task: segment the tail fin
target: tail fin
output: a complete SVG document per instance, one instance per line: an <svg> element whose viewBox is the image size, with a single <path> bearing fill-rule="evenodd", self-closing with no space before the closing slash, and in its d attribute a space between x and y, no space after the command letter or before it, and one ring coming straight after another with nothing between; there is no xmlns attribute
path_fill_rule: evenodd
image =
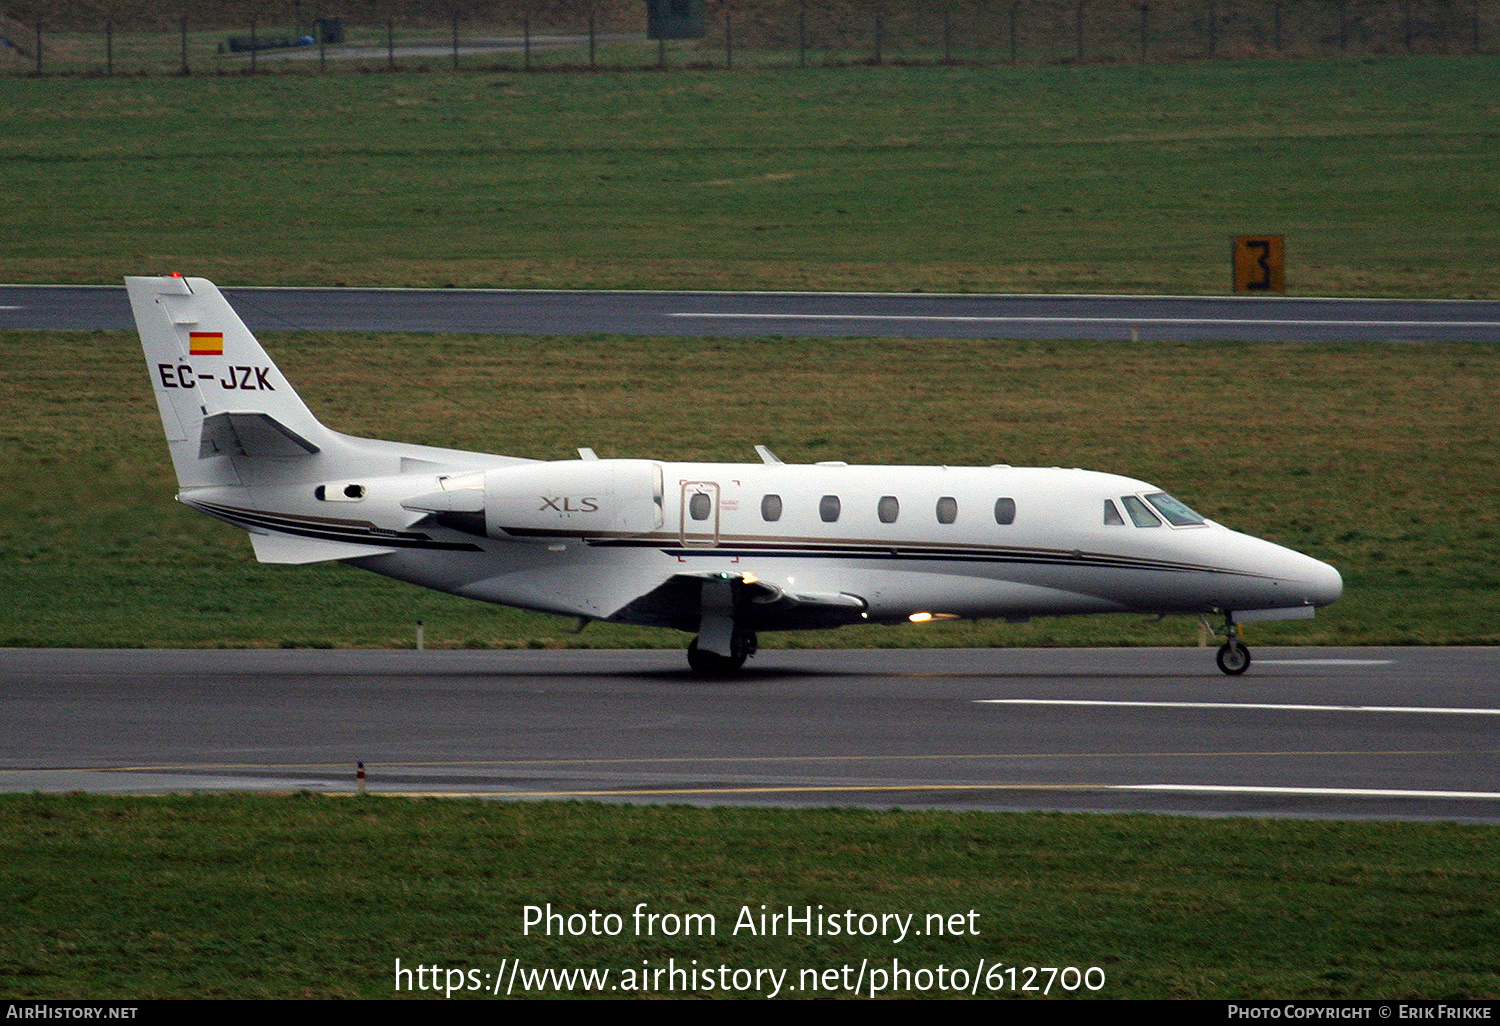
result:
<svg viewBox="0 0 1500 1026"><path fill-rule="evenodd" d="M185 488L242 484L234 464L237 455L294 460L318 453L338 437L318 422L216 287L206 279L174 277L126 277L126 284L180 487Z"/></svg>

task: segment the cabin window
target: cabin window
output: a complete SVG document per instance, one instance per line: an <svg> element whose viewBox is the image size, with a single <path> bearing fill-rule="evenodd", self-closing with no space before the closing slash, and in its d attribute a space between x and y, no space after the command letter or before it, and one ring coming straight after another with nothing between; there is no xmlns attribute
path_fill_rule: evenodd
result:
<svg viewBox="0 0 1500 1026"><path fill-rule="evenodd" d="M780 521L783 509L782 498L776 494L768 494L762 497L761 506L761 514L764 521L769 522Z"/></svg>
<svg viewBox="0 0 1500 1026"><path fill-rule="evenodd" d="M936 516L939 524L953 524L958 516L958 505L955 498L945 496L938 500L936 506Z"/></svg>
<svg viewBox="0 0 1500 1026"><path fill-rule="evenodd" d="M839 518L841 510L841 501L837 495L826 495L821 498L819 505L819 514L822 521L826 523L836 522Z"/></svg>
<svg viewBox="0 0 1500 1026"><path fill-rule="evenodd" d="M1139 497L1128 495L1121 499L1131 520L1137 527L1152 528L1161 526L1161 521Z"/></svg>
<svg viewBox="0 0 1500 1026"><path fill-rule="evenodd" d="M877 506L877 512L880 522L887 524L895 523L899 516L899 500L893 496L884 496L879 499Z"/></svg>
<svg viewBox="0 0 1500 1026"><path fill-rule="evenodd" d="M996 523L1000 525L1009 525L1014 523L1016 512L1016 504L1014 498L1003 497L996 500L994 511Z"/></svg>
<svg viewBox="0 0 1500 1026"><path fill-rule="evenodd" d="M1106 499L1104 501L1103 524L1110 526L1124 526L1124 520L1115 504L1112 500Z"/></svg>
<svg viewBox="0 0 1500 1026"><path fill-rule="evenodd" d="M712 501L709 495L701 492L691 494L689 501L689 516L696 521L703 521L708 519L711 511Z"/></svg>
<svg viewBox="0 0 1500 1026"><path fill-rule="evenodd" d="M1174 526L1199 526L1205 524L1205 519L1183 503L1164 492L1148 494L1145 499Z"/></svg>

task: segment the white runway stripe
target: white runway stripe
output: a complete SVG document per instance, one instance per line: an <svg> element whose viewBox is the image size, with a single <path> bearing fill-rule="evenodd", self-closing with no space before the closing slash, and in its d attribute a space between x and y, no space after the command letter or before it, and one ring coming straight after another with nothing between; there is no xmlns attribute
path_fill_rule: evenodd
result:
<svg viewBox="0 0 1500 1026"><path fill-rule="evenodd" d="M668 312L671 317L706 319L741 319L829 321L840 320L952 323L1037 324L1124 324L1137 326L1158 325L1177 325L1274 326L1279 327L1306 326L1365 328L1386 327L1417 328L1476 328L1491 329L1500 327L1500 322L1480 321L1444 321L1260 318L1085 316L981 316L848 313L675 312Z"/></svg>
<svg viewBox="0 0 1500 1026"><path fill-rule="evenodd" d="M1395 661L1388 659L1350 659L1328 658L1307 658L1303 659L1256 659L1254 664L1258 666L1275 665L1317 665L1350 666L1390 665Z"/></svg>
<svg viewBox="0 0 1500 1026"><path fill-rule="evenodd" d="M976 704L1041 705L1062 706L1119 707L1202 709L1351 712L1452 715L1500 715L1500 709L1468 708L1410 707L1323 705L1252 703L1114 701L1100 700L1023 699L976 700Z"/></svg>
<svg viewBox="0 0 1500 1026"><path fill-rule="evenodd" d="M1395 789L1333 788L1254 786L1170 784L1143 784L1139 785L1114 785L1111 790L1158 791L1295 795L1352 797L1493 800L1500 799L1500 792L1474 792Z"/></svg>

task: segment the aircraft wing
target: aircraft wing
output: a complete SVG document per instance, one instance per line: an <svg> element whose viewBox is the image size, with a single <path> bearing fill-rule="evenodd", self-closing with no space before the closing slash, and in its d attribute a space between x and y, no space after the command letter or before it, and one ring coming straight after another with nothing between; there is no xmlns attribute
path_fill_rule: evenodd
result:
<svg viewBox="0 0 1500 1026"><path fill-rule="evenodd" d="M702 593L706 582L728 580L733 586L736 620L752 630L797 629L816 629L863 622L867 603L858 596L845 593L820 594L791 592L757 579L752 575L728 575L712 572L677 574L617 610L609 619L622 622L671 627L691 632L699 629L703 608Z"/></svg>

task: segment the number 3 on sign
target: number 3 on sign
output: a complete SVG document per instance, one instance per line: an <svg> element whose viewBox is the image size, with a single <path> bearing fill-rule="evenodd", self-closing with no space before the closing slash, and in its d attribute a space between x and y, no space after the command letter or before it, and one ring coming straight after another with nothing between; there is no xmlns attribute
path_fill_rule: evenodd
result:
<svg viewBox="0 0 1500 1026"><path fill-rule="evenodd" d="M1232 258L1233 276L1233 288L1235 292L1270 292L1283 293L1285 289L1285 256L1284 235L1267 236L1239 236L1234 239Z"/></svg>

